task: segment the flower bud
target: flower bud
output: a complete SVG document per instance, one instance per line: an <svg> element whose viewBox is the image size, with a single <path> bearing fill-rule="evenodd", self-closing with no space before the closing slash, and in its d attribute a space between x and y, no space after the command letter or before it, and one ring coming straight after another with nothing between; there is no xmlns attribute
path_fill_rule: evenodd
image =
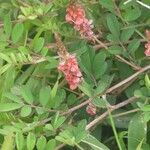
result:
<svg viewBox="0 0 150 150"><path fill-rule="evenodd" d="M86 108L86 112L90 115L92 115L90 116L96 115L96 106L91 103L89 103L89 104Z"/></svg>

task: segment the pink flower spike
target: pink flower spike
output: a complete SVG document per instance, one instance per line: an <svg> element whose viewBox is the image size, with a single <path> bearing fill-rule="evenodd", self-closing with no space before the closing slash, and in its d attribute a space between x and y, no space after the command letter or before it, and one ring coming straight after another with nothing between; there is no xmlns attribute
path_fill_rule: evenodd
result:
<svg viewBox="0 0 150 150"><path fill-rule="evenodd" d="M66 17L66 21L69 23L74 25L74 30L75 28L78 32L79 30L79 32L82 37L87 37L88 39L92 39L93 34L94 34L92 30L93 27L92 22L94 21L90 20L89 20L86 18L84 9L79 5L75 4L70 4L72 5L69 5L66 11L67 12Z"/></svg>
<svg viewBox="0 0 150 150"><path fill-rule="evenodd" d="M76 89L82 80L82 74L78 66L78 63L76 58L75 55L68 55L66 59L61 62L60 63L58 67L58 71L59 69L65 76L65 78L68 83L71 90L72 90Z"/></svg>
<svg viewBox="0 0 150 150"><path fill-rule="evenodd" d="M70 89L73 90L74 90L78 87L75 85L70 85Z"/></svg>
<svg viewBox="0 0 150 150"><path fill-rule="evenodd" d="M146 56L150 56L150 49L146 49L148 50L144 50L146 51L144 52Z"/></svg>
<svg viewBox="0 0 150 150"><path fill-rule="evenodd" d="M146 48L145 52L144 52L146 56L150 56L150 42L149 42L145 44L145 48Z"/></svg>

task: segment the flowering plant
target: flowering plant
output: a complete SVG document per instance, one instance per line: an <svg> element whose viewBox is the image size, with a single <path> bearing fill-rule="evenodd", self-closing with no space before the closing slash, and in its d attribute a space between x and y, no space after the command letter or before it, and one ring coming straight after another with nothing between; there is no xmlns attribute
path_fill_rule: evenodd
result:
<svg viewBox="0 0 150 150"><path fill-rule="evenodd" d="M56 0L1 0L0 5L0 107L0 149L5 150L106 150L126 150L150 150L150 144L149 125L150 119L150 48L150 30L149 26L150 8L150 2L147 0L142 1L134 0Z"/></svg>

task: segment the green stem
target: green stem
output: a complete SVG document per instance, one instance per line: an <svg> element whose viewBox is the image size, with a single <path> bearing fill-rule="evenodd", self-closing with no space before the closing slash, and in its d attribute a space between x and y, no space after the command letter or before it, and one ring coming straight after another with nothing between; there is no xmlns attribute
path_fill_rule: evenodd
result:
<svg viewBox="0 0 150 150"><path fill-rule="evenodd" d="M114 115L112 116L114 117L118 117L126 115L140 111L140 109L138 108L136 109L135 109L124 112Z"/></svg>
<svg viewBox="0 0 150 150"><path fill-rule="evenodd" d="M25 47L27 43L28 33L28 32L27 30L25 34L24 47Z"/></svg>
<svg viewBox="0 0 150 150"><path fill-rule="evenodd" d="M84 150L80 145L76 143L75 145L81 150Z"/></svg>
<svg viewBox="0 0 150 150"><path fill-rule="evenodd" d="M115 137L119 150L123 150L122 149L118 136L115 126L112 116L110 110L109 112L109 116L111 124ZM108 108L108 110L109 110L109 109Z"/></svg>

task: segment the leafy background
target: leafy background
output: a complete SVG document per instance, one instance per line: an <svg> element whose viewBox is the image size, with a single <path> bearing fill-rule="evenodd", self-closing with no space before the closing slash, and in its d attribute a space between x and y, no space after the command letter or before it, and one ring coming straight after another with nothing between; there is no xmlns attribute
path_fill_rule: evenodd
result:
<svg viewBox="0 0 150 150"><path fill-rule="evenodd" d="M83 6L86 11L88 18L93 19L94 28L94 32L97 37L95 42L90 41L80 37L79 33L74 30L74 28L65 21L66 9L70 0L0 0L0 100L0 144L2 150L31 150L35 149L40 150L70 150L74 149L87 150L118 150L150 150L150 102L150 81L149 77L150 63L150 58L144 55L144 45L147 40L145 36L145 30L150 28L150 10L133 0L125 4L123 0L79 0L78 3ZM59 33L65 45L71 54L75 52L85 81L74 91L70 90L62 74L57 69L59 61L54 35L55 32ZM91 116L86 113L86 107L90 99L97 108L97 115ZM149 0L141 0L148 6L150 5Z"/></svg>

